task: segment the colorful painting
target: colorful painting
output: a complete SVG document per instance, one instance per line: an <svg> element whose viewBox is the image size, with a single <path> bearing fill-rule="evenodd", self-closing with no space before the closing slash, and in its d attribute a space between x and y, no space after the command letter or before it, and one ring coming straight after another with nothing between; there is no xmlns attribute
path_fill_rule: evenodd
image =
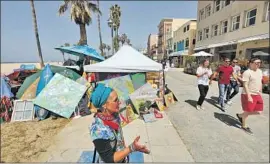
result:
<svg viewBox="0 0 270 164"><path fill-rule="evenodd" d="M46 86L34 100L34 104L35 104L46 109L50 111L66 118L70 118L76 107L83 96L87 89L87 87L76 82L57 73L56 73L49 83Z"/></svg>
<svg viewBox="0 0 270 164"><path fill-rule="evenodd" d="M130 76L128 75L112 79L99 82L99 83L103 83L103 84L107 85L112 88L117 92L119 99L120 103L121 101L120 108L120 109L125 108L129 99L129 94L133 93L134 91L134 89Z"/></svg>
<svg viewBox="0 0 270 164"><path fill-rule="evenodd" d="M119 116L120 114L121 123L121 127L123 127L134 120L136 120L138 117L138 115L134 113L133 109L130 103L129 105L127 105L125 109L120 111Z"/></svg>
<svg viewBox="0 0 270 164"><path fill-rule="evenodd" d="M167 94L164 96L166 105L167 107L170 106L170 105L175 103L174 99L173 94L171 91L169 94Z"/></svg>
<svg viewBox="0 0 270 164"><path fill-rule="evenodd" d="M146 77L145 73L135 73L137 74L132 74L131 77L133 85L135 90L139 88L145 84L146 82Z"/></svg>
<svg viewBox="0 0 270 164"><path fill-rule="evenodd" d="M152 103L158 98L157 95L157 90L153 89L151 85L147 83L145 84L141 87L131 94L130 93L130 98L138 114L141 112L139 112L140 104L144 102L149 101Z"/></svg>

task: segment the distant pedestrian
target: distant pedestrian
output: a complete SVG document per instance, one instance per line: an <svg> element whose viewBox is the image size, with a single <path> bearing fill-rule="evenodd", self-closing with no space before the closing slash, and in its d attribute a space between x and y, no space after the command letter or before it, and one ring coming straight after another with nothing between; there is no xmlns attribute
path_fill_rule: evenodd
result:
<svg viewBox="0 0 270 164"><path fill-rule="evenodd" d="M230 77L233 76L234 76L235 80L236 78L233 73L233 69L230 65L230 59L225 57L223 65L219 66L218 68L214 74L211 78L210 82L208 83L211 85L213 79L218 75L219 75L218 85L219 87L219 95L218 102L221 107L222 111L224 111L226 110L225 103L226 94L230 83Z"/></svg>
<svg viewBox="0 0 270 164"><path fill-rule="evenodd" d="M244 72L242 80L243 80L243 91L241 97L242 108L244 112L241 114L235 114L238 118L242 125L242 129L246 132L252 134L252 132L250 128L246 126L246 120L248 116L252 115L256 115L260 114L261 111L263 111L263 100L261 95L262 93L262 72L259 68L260 64L260 60L257 58L252 58L249 63L249 69Z"/></svg>
<svg viewBox="0 0 270 164"><path fill-rule="evenodd" d="M199 98L196 106L197 110L204 109L202 106L203 103L208 92L209 88L209 78L212 74L212 71L210 67L209 69L209 60L205 59L202 63L202 65L197 68L196 74L198 78L197 83L198 81L198 86L200 94L200 96Z"/></svg>
<svg viewBox="0 0 270 164"><path fill-rule="evenodd" d="M231 65L233 69L233 74L235 75L236 79L232 75L230 78L230 83L227 93L226 100L228 105L231 105L232 103L231 99L236 95L239 93L239 86L240 84L239 79L241 75L241 69L239 65L238 66L238 61L237 59L233 59L232 63L231 64ZM233 89L233 93L231 93L232 91Z"/></svg>

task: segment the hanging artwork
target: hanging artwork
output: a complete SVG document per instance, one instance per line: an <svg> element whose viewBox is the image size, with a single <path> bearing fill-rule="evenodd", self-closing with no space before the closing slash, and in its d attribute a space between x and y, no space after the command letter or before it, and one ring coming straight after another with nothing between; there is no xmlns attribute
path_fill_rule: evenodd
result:
<svg viewBox="0 0 270 164"><path fill-rule="evenodd" d="M133 85L135 90L139 88L145 84L146 82L146 77L145 73L138 73L130 75L132 80Z"/></svg>
<svg viewBox="0 0 270 164"><path fill-rule="evenodd" d="M40 93L36 98L34 101L34 105L35 104L46 109L50 111L66 118L70 118L72 114L77 106L79 102L85 93L87 89L87 87L76 82L57 73L56 73L49 83L47 85Z"/></svg>

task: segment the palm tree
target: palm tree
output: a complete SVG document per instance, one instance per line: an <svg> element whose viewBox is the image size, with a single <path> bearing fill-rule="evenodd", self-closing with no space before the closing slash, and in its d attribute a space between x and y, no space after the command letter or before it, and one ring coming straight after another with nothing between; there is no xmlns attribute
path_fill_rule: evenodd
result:
<svg viewBox="0 0 270 164"><path fill-rule="evenodd" d="M103 56L105 56L105 52L104 51L106 50L107 46L105 43L101 43L103 44L99 46L99 49L103 52L102 55Z"/></svg>
<svg viewBox="0 0 270 164"><path fill-rule="evenodd" d="M34 0L30 0L32 11L32 15L34 28L36 39L38 51L39 56L40 60L40 67L42 68L44 67L44 63L42 54L41 47L40 43L38 30L37 23L35 8L34 4Z"/></svg>
<svg viewBox="0 0 270 164"><path fill-rule="evenodd" d="M88 0L64 0L64 4L63 4L60 6L58 11L59 15L63 15L67 10L69 6L70 8L70 12L71 20L75 22L80 28L80 39L78 45L87 45L87 40L86 25L88 25L92 23L92 13L96 13L101 14L101 13L96 4L92 3Z"/></svg>
<svg viewBox="0 0 270 164"><path fill-rule="evenodd" d="M97 21L98 19L98 28L99 32L100 46L103 45L102 40L101 30L100 19L101 14L98 14ZM100 11L99 3L99 0L97 0L97 7ZM101 55L104 56L105 56L104 53L103 49L101 49Z"/></svg>
<svg viewBox="0 0 270 164"><path fill-rule="evenodd" d="M114 42L114 47L116 51L117 51L119 47L118 32L120 26L120 22L121 12L120 5L119 7L116 3L115 5L113 5L110 9L112 21L114 26L113 29L115 33Z"/></svg>

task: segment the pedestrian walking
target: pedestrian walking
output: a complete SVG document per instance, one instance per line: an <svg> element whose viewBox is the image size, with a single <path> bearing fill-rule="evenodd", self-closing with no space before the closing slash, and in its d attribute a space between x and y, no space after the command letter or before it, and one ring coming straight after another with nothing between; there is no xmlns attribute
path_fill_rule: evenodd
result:
<svg viewBox="0 0 270 164"><path fill-rule="evenodd" d="M219 66L215 73L214 74L211 78L210 82L209 83L211 86L212 82L212 81L218 74L219 76L218 84L219 88L219 93L218 104L222 107L220 108L224 111L226 110L225 103L226 94L230 83L230 77L232 76L236 79L237 79L233 73L233 69L230 65L230 59L228 58L224 58L224 62L223 65Z"/></svg>
<svg viewBox="0 0 270 164"><path fill-rule="evenodd" d="M226 103L229 105L233 104L232 103L231 99L236 95L239 93L239 86L240 84L239 79L241 76L241 68L238 64L238 59L233 59L232 63L231 64L231 65L233 69L233 74L235 75L236 79L232 76L230 78L230 84L228 88L226 99ZM233 93L231 93L232 91L233 89Z"/></svg>
<svg viewBox="0 0 270 164"><path fill-rule="evenodd" d="M204 101L206 96L209 89L209 78L212 74L212 71L210 67L209 69L209 61L208 59L204 59L202 63L197 69L196 74L198 78L197 83L198 81L198 86L200 94L200 96L197 102L197 104L196 106L197 110L205 109L202 106L202 105Z"/></svg>
<svg viewBox="0 0 270 164"><path fill-rule="evenodd" d="M262 72L259 68L260 64L260 60L257 58L252 58L249 63L249 69L244 72L242 80L243 80L243 91L241 97L242 108L244 112L240 114L236 114L237 118L238 118L242 125L242 129L246 132L252 134L252 132L250 128L246 126L246 119L251 115L256 115L260 114L261 111L263 111L263 107L262 90Z"/></svg>

